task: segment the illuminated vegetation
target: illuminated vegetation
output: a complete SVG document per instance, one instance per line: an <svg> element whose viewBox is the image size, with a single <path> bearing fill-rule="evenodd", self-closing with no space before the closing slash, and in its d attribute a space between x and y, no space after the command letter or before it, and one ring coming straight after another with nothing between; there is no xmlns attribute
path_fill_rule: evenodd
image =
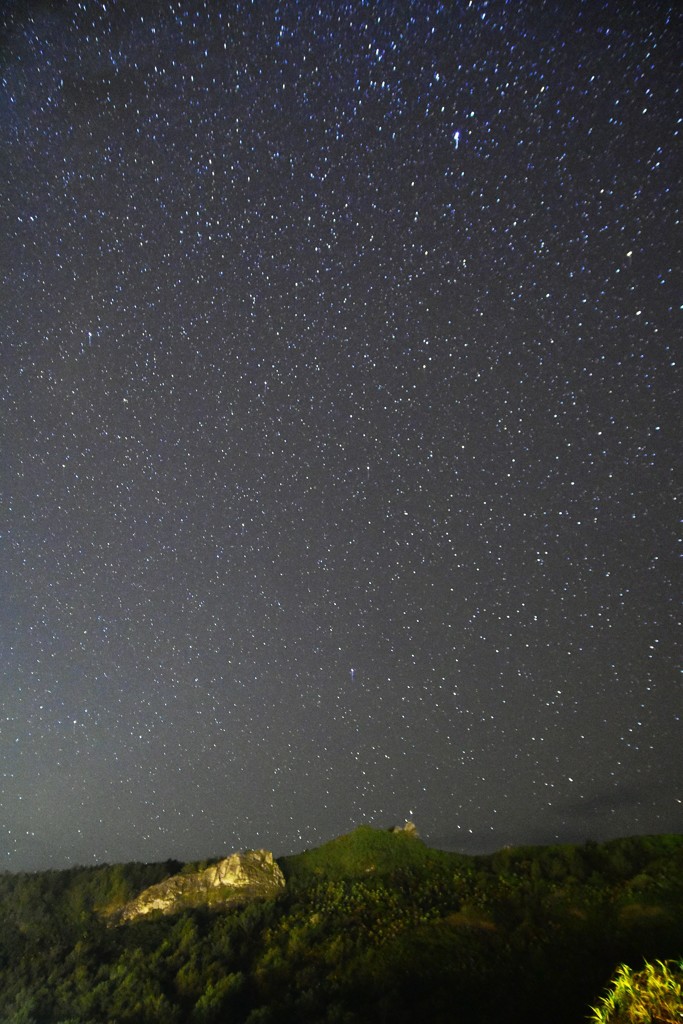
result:
<svg viewBox="0 0 683 1024"><path fill-rule="evenodd" d="M609 991L601 1000L601 1005L593 1010L592 1024L679 1024L683 1019L683 962L658 962L651 964L646 962L642 970L634 971L626 965L620 965Z"/></svg>
<svg viewBox="0 0 683 1024"><path fill-rule="evenodd" d="M148 886L181 870L181 864L121 865L28 875L0 875L0 1021L4 1024L275 1024L362 1024L378 1021L485 1024L576 1024L586 1020L619 963L666 962L681 956L683 940L683 837L640 837L601 844L507 849L483 858L432 850L413 837L361 828L318 849L279 860L288 884L279 896L236 907L203 907L108 928L106 915ZM644 975L623 970L593 1020L598 1024L638 1024L651 1018L608 1016L607 998L622 1012L614 993L637 987ZM669 1024L668 1018L653 1016L650 1024ZM667 969L680 987L680 977L669 963Z"/></svg>

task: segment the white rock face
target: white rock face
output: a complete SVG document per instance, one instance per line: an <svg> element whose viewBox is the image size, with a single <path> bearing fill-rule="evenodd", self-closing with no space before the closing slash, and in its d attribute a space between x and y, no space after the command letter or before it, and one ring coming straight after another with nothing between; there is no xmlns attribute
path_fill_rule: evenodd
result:
<svg viewBox="0 0 683 1024"><path fill-rule="evenodd" d="M285 886L285 879L271 852L266 850L250 850L233 854L199 873L187 875L175 875L147 889L124 907L119 916L119 922L130 921L155 911L172 913L188 907L211 903L229 903L276 895ZM219 890L219 900L210 898Z"/></svg>
<svg viewBox="0 0 683 1024"><path fill-rule="evenodd" d="M419 834L417 828L413 822L408 819L403 826L394 826L389 831L396 834L402 833L415 838L419 838Z"/></svg>
<svg viewBox="0 0 683 1024"><path fill-rule="evenodd" d="M283 887L285 882L279 867L274 861L272 852L265 850L256 850L243 853L234 853L196 876L208 887L227 885L237 887L242 887L261 883L265 877L279 876Z"/></svg>

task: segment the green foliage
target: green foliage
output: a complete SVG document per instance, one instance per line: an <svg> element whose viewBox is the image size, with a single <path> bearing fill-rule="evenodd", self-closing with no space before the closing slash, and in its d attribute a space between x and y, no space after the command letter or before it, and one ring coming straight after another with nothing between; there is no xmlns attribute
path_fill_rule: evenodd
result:
<svg viewBox="0 0 683 1024"><path fill-rule="evenodd" d="M653 964L645 962L643 969L637 972L625 965L620 966L608 992L601 1000L601 1006L593 1009L592 1024L679 1024L683 1017L683 962L657 962Z"/></svg>
<svg viewBox="0 0 683 1024"><path fill-rule="evenodd" d="M352 832L337 838L320 847L292 856L279 859L279 864L288 882L307 882L316 878L348 878L358 876L392 874L399 870L420 869L453 859L467 861L460 855L446 853L428 848L418 839L402 832L393 833L375 829L369 826L361 826Z"/></svg>
<svg viewBox="0 0 683 1024"><path fill-rule="evenodd" d="M210 981L196 1003L193 1011L192 1020L200 1024L212 1024L219 1021L225 1020L225 1015L236 1002L244 986L244 976L239 972L226 974L214 982Z"/></svg>
<svg viewBox="0 0 683 1024"><path fill-rule="evenodd" d="M421 1019L452 1024L547 1024L549 1006L553 1024L574 1024L585 1017L617 963L675 959L683 948L683 837L642 837L603 844L507 849L486 858L431 850L412 836L363 828L324 846L280 861L289 883L277 898L221 908L203 907L108 928L107 912L183 867L175 863L119 865L31 875L0 875L0 1022L22 1024L191 1024L276 1022L280 1024L361 1024L390 1019L395 1024Z"/></svg>

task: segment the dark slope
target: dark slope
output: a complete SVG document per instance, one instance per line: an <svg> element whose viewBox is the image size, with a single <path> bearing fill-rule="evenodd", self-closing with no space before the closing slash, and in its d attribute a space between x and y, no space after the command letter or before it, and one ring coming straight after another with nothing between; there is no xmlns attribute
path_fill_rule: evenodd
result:
<svg viewBox="0 0 683 1024"><path fill-rule="evenodd" d="M580 1024L619 964L678 958L683 951L683 836L632 837L599 845L509 848L482 858L432 850L414 836L362 827L321 847L279 860L287 884L279 897L221 909L204 907L108 929L104 914L182 868L178 863L117 865L0 877L0 1021L5 1024L317 1024L408 1024L417 1018L446 1024ZM182 867L183 873L206 868L205 864Z"/></svg>

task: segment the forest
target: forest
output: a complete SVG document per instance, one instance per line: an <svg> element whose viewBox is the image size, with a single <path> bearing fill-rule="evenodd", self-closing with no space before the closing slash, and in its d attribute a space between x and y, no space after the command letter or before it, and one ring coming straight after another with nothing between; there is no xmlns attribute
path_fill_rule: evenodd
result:
<svg viewBox="0 0 683 1024"><path fill-rule="evenodd" d="M218 903L116 925L116 912L144 889L177 873L199 871L213 862L105 865L26 874L0 873L0 1023L7 1024L380 1024L423 1020L432 1024L578 1024L582 1022L658 1024L683 1020L681 996L683 944L683 835L631 837L602 843L507 848L491 855L473 856L431 849L413 835L363 826L320 847L277 860L287 882L278 896L222 907Z"/></svg>

